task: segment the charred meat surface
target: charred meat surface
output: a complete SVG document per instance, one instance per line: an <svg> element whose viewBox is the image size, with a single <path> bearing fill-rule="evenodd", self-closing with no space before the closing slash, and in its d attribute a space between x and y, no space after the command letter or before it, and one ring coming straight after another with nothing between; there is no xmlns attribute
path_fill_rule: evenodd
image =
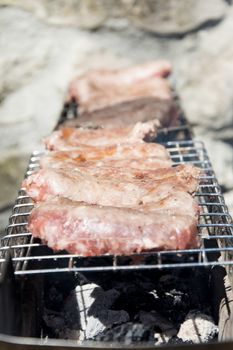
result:
<svg viewBox="0 0 233 350"><path fill-rule="evenodd" d="M159 121L162 127L168 127L176 124L178 117L177 111L173 101L150 97L145 98L140 98L132 101L128 101L120 103L90 112L83 113L76 119L68 120L62 125L66 127L78 127L78 126L95 128L101 126L105 128L120 127L134 123L140 122L144 122L155 119Z"/></svg>

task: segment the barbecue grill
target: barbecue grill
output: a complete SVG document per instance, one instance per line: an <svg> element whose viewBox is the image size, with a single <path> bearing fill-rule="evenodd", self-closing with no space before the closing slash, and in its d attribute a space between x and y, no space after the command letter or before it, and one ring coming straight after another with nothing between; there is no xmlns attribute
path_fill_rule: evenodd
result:
<svg viewBox="0 0 233 350"><path fill-rule="evenodd" d="M55 253L38 239L33 238L31 234L27 229L27 222L28 216L33 207L32 201L21 187L10 217L8 226L0 250L0 264L2 275L2 281L0 285L0 298L7 301L2 307L3 312L0 318L0 331L9 335L29 337L34 336L43 338L41 331L41 314L43 306L43 288L48 275L55 279L59 278L63 279L65 275L72 276L77 273L87 273L96 274L100 272L135 271L147 270L162 271L187 268L192 269L204 267L209 269L224 265L227 269L229 280L233 286L232 274L233 270L233 225L220 188L203 143L193 140L192 130L181 110L177 126L160 130L156 140L164 145L168 150L174 165L190 163L202 169L202 175L199 180L198 190L195 195L199 204L200 212L198 231L201 243L200 248L175 251L163 251L134 254L130 256L105 256L86 258L64 252ZM69 119L77 118L77 107L74 101L65 105L58 123L57 128ZM42 152L37 151L32 154L26 173L26 177L38 169ZM26 338L3 337L0 339L12 349L14 343L22 344L25 349ZM59 341L49 340L47 345L66 347L78 345L74 342L66 343ZM32 344L33 349L37 345L44 345L44 340L27 339L28 344ZM4 311L7 314L10 309L10 319L9 324L4 324ZM97 343L91 343L85 342L85 347L96 347ZM211 345L198 345L200 349L209 349ZM232 344L224 344L224 349L232 349ZM109 347L106 343L98 343L102 347ZM110 347L121 347L123 346L115 344ZM19 291L14 290L16 284ZM190 345L182 347L189 349ZM142 347L148 347L147 343ZM215 343L216 348L220 345Z"/></svg>
<svg viewBox="0 0 233 350"><path fill-rule="evenodd" d="M13 262L15 266L15 274L27 274L44 273L64 271L71 271L82 272L86 271L121 270L186 267L222 265L233 265L233 261L231 257L233 254L233 229L230 216L225 205L221 190L216 179L205 149L202 143L197 141L187 140L189 141L172 141L165 143L171 158L175 164L191 163L203 169L203 174L196 195L200 208L200 218L198 226L201 243L200 248L175 251L164 251L153 253L149 253L135 254L129 257L114 256L91 258L88 259L65 253L52 254L50 249L32 236L27 230L27 218L33 206L32 201L22 188L13 209L13 213L10 218L10 223L7 229L7 233L2 242L2 262L4 259L4 255L7 250L11 249ZM42 153L33 152L26 175L27 177L39 168L39 160ZM221 254L221 260L216 260L216 254ZM134 264L133 261L139 261L136 257L140 258L141 263ZM214 241L219 240L219 247Z"/></svg>

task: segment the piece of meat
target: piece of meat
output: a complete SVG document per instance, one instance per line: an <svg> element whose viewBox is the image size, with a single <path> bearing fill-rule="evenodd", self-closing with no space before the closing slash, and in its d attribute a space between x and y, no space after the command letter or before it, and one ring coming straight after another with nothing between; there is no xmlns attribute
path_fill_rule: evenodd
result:
<svg viewBox="0 0 233 350"><path fill-rule="evenodd" d="M107 129L103 128L96 129L82 128L62 128L59 130L55 131L46 139L44 141L48 149L52 150L56 147L56 143L68 145L72 147L81 144L96 146L115 145L113 144L129 143L142 142L143 140L148 141L155 139L157 132L157 127L159 126L159 122L157 120L153 120L143 123L139 122L134 125L126 126L124 127Z"/></svg>
<svg viewBox="0 0 233 350"><path fill-rule="evenodd" d="M35 202L47 200L52 196L58 196L68 198L75 201L82 201L86 203L120 207L124 206L129 207L133 207L160 200L166 197L171 192L177 191L194 192L198 184L198 179L194 176L184 171L169 177L164 176L157 179L141 179L133 178L129 179L112 177L112 179L109 174L105 176L94 176L78 171L73 171L62 169L45 168L29 176L23 183L23 188L25 188L28 194ZM167 172L162 169L164 174ZM194 166L191 171L193 172Z"/></svg>
<svg viewBox="0 0 233 350"><path fill-rule="evenodd" d="M70 91L70 98L75 99L79 106L80 113L89 112L100 109L105 107L110 106L127 101L131 101L140 98L154 97L171 101L172 98L171 91L169 84L165 79L156 77L154 78L150 78L131 85L119 85L106 86L103 84L96 86L91 85L85 80L77 80L76 85Z"/></svg>
<svg viewBox="0 0 233 350"><path fill-rule="evenodd" d="M176 250L181 249L194 248L198 246L197 221L193 216L179 214L170 216L162 211L157 213L148 213L130 209L109 207L103 207L59 199L61 200L42 203L38 205L33 209L29 218L29 229L33 236L41 238L50 247L55 250L66 250L70 253L82 256L97 256L105 254L122 255L128 255L145 251L164 250Z"/></svg>
<svg viewBox="0 0 233 350"><path fill-rule="evenodd" d="M72 98L77 96L77 91L82 90L87 91L92 88L98 89L99 88L108 88L125 86L129 86L140 82L148 79L152 77L166 77L171 71L171 64L167 61L159 61L149 62L131 67L115 69L93 69L74 79L69 87L69 97Z"/></svg>
<svg viewBox="0 0 233 350"><path fill-rule="evenodd" d="M80 115L76 119L66 120L62 125L62 127L76 127L80 126L87 127L94 127L103 126L104 128L121 127L132 124L132 123L143 122L154 119L158 119L162 127L174 126L177 123L178 113L173 101L150 97L146 98L141 98L131 101L127 101L110 106L88 113L84 113Z"/></svg>
<svg viewBox="0 0 233 350"><path fill-rule="evenodd" d="M172 180L177 179L177 184L181 183L185 186L187 185L186 191L192 193L196 190L197 180L200 175L200 170L192 165L191 164L179 165L174 167L166 168L160 168L156 170L146 170L130 168L131 167L123 168L119 168L108 166L93 166L88 164L82 163L81 166L72 167L69 169L64 165L60 168L55 167L56 169L60 169L64 172L68 171L74 175L77 173L83 177L92 175L96 178L105 179L109 179L115 181L134 181L134 180L143 182L152 180L153 181L161 181L170 179ZM51 162L47 167L49 168L53 167Z"/></svg>
<svg viewBox="0 0 233 350"><path fill-rule="evenodd" d="M199 207L197 201L188 193L181 191L174 191L163 198L157 201L144 204L138 207L135 207L137 210L149 212L160 212L161 210L169 215L186 214L196 218L198 218L199 211Z"/></svg>
<svg viewBox="0 0 233 350"><path fill-rule="evenodd" d="M49 152L42 156L40 160L40 166L43 168L49 167L54 168L60 168L73 169L77 167L90 167L94 168L99 167L108 167L125 169L132 168L130 169L151 170L155 170L161 168L168 168L172 166L172 161L170 160L162 159L154 157L143 158L139 158L113 159L106 158L99 160L87 160L86 162L84 156L80 156L79 153L75 155L74 154L75 151L71 151L71 153L67 153L66 151L52 151L54 152Z"/></svg>
<svg viewBox="0 0 233 350"><path fill-rule="evenodd" d="M164 160L170 160L169 154L166 148L162 145L154 143L138 143L122 144L107 146L103 146L97 147L88 145L78 144L75 147L70 145L66 142L58 139L54 142L50 140L51 144L47 144L48 149L52 149L50 148L61 152L53 153L55 156L61 160L69 157L77 161L97 160L110 159L124 159L133 158L133 159L153 157Z"/></svg>

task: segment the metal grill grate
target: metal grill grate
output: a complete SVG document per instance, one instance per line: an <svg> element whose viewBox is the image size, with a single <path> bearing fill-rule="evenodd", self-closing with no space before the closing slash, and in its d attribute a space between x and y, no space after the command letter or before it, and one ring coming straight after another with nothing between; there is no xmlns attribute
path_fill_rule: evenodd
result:
<svg viewBox="0 0 233 350"><path fill-rule="evenodd" d="M31 200L21 188L11 215L5 237L3 238L0 250L1 257L0 262L5 262L6 254L10 249L15 269L15 275L72 271L80 271L129 270L159 268L191 267L221 265L233 265L233 229L232 220L229 214L222 195L220 187L216 179L207 154L201 142L189 140L190 141L170 141L165 144L170 153L171 158L175 164L191 163L203 169L204 175L200 179L200 183L196 195L200 208L200 217L198 226L201 243L201 247L197 249L193 249L178 251L163 251L152 253L135 254L131 256L124 257L120 256L104 256L92 258L83 258L76 255L68 254L64 251L56 254L39 240L32 237L27 230L27 219L33 205ZM38 163L41 153L35 151L31 158L29 166L26 174L27 177L38 168Z"/></svg>

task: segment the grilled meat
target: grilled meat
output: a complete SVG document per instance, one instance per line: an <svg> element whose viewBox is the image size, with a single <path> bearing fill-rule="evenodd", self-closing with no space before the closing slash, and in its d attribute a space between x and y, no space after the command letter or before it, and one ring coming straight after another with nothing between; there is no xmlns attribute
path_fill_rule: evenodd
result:
<svg viewBox="0 0 233 350"><path fill-rule="evenodd" d="M196 201L190 194L183 191L177 191L175 190L163 196L163 198L157 201L151 202L136 207L134 208L141 211L152 212L159 212L163 211L164 215L166 212L169 216L172 215L176 215L183 214L191 216L197 219L199 211L198 205Z"/></svg>
<svg viewBox="0 0 233 350"><path fill-rule="evenodd" d="M172 166L172 161L167 159L163 159L154 157L142 158L113 159L109 157L98 160L85 160L85 157L89 157L91 155L83 155L78 152L74 151L69 152L65 151L55 151L46 153L41 159L40 162L40 166L43 168L47 167L73 169L77 167L89 167L96 168L105 167L129 169L151 170L155 170L161 168L168 168Z"/></svg>
<svg viewBox="0 0 233 350"><path fill-rule="evenodd" d="M198 246L196 219L192 216L179 214L175 215L169 215L162 211L155 213L145 212L129 209L92 205L60 199L59 200L42 203L39 204L33 209L29 219L29 229L35 237L39 237L51 247L55 250L66 250L71 253L83 256L93 256L107 254L128 255L145 251L164 249L169 250L184 249Z"/></svg>
<svg viewBox="0 0 233 350"><path fill-rule="evenodd" d="M165 61L155 61L147 63L138 65L133 67L116 69L113 70L109 69L93 69L82 75L73 80L69 88L69 94L68 98L70 99L74 98L80 102L80 97L85 100L91 97L97 93L107 91L111 89L118 89L122 87L129 88L134 85L134 86L139 84L148 79L156 77L164 77L168 75L171 71L171 66L169 62Z"/></svg>
<svg viewBox="0 0 233 350"><path fill-rule="evenodd" d="M127 144L129 143L107 146L109 145L98 147L88 145L78 144L77 142L75 146L67 142L65 138L59 138L59 134L54 134L55 138L46 141L48 148L60 151L66 151L64 152L57 152L55 156L60 159L69 157L77 161L95 160L110 159L126 159L131 158L136 159L141 158L154 157L165 160L170 160L169 154L165 147L161 145L153 143L139 143L141 142Z"/></svg>
<svg viewBox="0 0 233 350"><path fill-rule="evenodd" d="M171 92L170 87L168 83L165 79L159 78L151 78L144 81L140 81L139 83L127 86L127 85L108 87L101 86L96 87L90 86L83 86L77 83L76 90L73 95L79 105L80 112L89 112L103 108L107 106L111 106L118 103L135 100L139 98L154 97L167 100L171 100Z"/></svg>
<svg viewBox="0 0 233 350"><path fill-rule="evenodd" d="M170 74L172 69L171 64L167 61L164 60L160 61L154 61L141 64L131 67L122 68L116 69L96 69L90 70L81 77L91 85L96 86L104 86L108 87L113 86L120 86L124 85L128 86L147 79L153 77L165 77Z"/></svg>
<svg viewBox="0 0 233 350"><path fill-rule="evenodd" d="M158 119L162 127L167 127L176 124L178 114L173 102L171 100L167 100L151 97L141 98L132 101L128 101L120 103L90 112L81 114L77 119L68 120L62 125L68 127L75 127L79 126L88 127L93 127L103 126L104 128L121 127L134 123L143 122L154 119Z"/></svg>
<svg viewBox="0 0 233 350"><path fill-rule="evenodd" d="M155 138L157 133L157 128L159 124L158 120L153 120L143 123L139 122L132 126L126 126L118 128L104 129L72 128L62 128L58 131L54 131L46 140L45 138L45 143L48 149L56 149L57 144L70 146L71 147L81 144L97 146L113 145L116 144L138 142L145 140L149 141L150 140Z"/></svg>
<svg viewBox="0 0 233 350"><path fill-rule="evenodd" d="M108 166L106 161L106 166L93 166L92 162L81 163L81 165L68 168L64 163L62 167L56 167L58 166L53 167L53 163L48 162L46 168L51 168L60 169L64 172L69 171L69 173L75 175L77 173L83 176L83 177L92 175L96 178L104 179L108 179L124 181L133 181L135 180L143 182L148 181L161 181L170 179L172 180L176 178L177 184L182 183L186 188L187 192L193 193L196 189L197 184L197 180L200 175L199 169L190 164L184 165L179 165L175 167L164 168L160 168L155 170L146 170L138 169L127 167L120 168Z"/></svg>
<svg viewBox="0 0 233 350"><path fill-rule="evenodd" d="M62 169L45 168L31 175L24 181L23 186L31 198L36 202L46 200L53 196L65 197L75 201L83 201L87 203L111 206L119 206L133 207L160 200L166 197L169 193L177 191L193 192L197 186L197 180L195 176L184 171L179 172L170 177L157 175L157 179L140 179L124 175L119 176L113 175L111 178L110 174L98 176L89 175L78 170L73 171Z"/></svg>
<svg viewBox="0 0 233 350"><path fill-rule="evenodd" d="M65 125L80 127L66 127L54 132L44 141L48 151L40 161L41 169L24 180L23 187L36 204L29 218L29 229L34 237L39 237L55 250L64 250L82 256L94 256L106 254L128 255L145 251L186 249L198 246L197 223L199 210L198 205L192 195L197 189L200 170L191 165L180 165L173 167L168 151L162 145L144 142L155 138L158 126L168 126L174 124L177 115L172 102L170 89L166 80L162 78L171 72L170 63L160 61L121 70L96 70L86 73L71 84L69 91L69 99L76 99L82 114L77 121Z"/></svg>

